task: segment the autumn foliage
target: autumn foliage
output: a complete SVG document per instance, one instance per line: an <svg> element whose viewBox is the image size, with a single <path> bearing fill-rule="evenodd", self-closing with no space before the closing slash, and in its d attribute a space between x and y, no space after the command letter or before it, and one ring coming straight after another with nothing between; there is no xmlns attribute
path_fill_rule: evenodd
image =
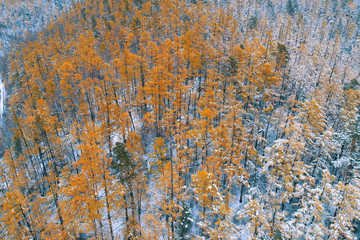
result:
<svg viewBox="0 0 360 240"><path fill-rule="evenodd" d="M299 9L290 0L278 27L267 15L259 16L243 13L241 9L261 8L254 1L104 0L78 1L65 13L39 33L35 41L27 41L12 51L7 86L11 91L7 116L12 133L11 142L5 152L0 169L2 187L0 202L1 236L5 239L239 239L323 239L354 239L354 229L360 218L358 159L359 131L359 83L355 65L341 61L340 54L350 58L353 53L340 50L341 43L350 42L356 29L351 19L347 20L349 31L326 34L320 26L315 32L324 40L314 39L319 46L307 45L306 24ZM354 8L350 0L346 8L350 11ZM275 6L278 1L267 1Z"/></svg>

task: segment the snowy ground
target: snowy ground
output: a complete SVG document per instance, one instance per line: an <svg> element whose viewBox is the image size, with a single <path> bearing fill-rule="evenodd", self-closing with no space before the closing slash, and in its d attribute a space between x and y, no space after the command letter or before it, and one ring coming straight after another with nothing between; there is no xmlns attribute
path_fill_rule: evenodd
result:
<svg viewBox="0 0 360 240"><path fill-rule="evenodd" d="M1 76L0 74L0 119L1 119L5 109L5 100L6 92L3 81L2 82Z"/></svg>

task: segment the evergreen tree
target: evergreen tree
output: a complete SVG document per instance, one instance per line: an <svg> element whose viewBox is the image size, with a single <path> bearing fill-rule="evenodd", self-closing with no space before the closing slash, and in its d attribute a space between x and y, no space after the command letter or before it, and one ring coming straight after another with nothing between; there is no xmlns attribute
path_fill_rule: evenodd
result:
<svg viewBox="0 0 360 240"><path fill-rule="evenodd" d="M189 234L190 234L193 222L192 214L190 206L186 203L183 203L182 209L180 215L177 220L177 238L183 240L187 239L191 239Z"/></svg>

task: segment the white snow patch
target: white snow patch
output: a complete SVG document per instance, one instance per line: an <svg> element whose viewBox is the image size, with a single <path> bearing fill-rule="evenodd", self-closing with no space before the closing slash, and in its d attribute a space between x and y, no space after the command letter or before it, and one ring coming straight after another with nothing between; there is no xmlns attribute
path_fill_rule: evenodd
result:
<svg viewBox="0 0 360 240"><path fill-rule="evenodd" d="M1 78L1 74L0 77L0 119L1 119L5 109L5 102L6 92L4 84Z"/></svg>

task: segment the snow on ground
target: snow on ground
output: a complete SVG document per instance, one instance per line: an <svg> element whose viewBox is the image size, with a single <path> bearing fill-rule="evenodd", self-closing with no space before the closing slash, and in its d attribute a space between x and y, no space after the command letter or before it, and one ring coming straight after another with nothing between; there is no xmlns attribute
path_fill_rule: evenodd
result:
<svg viewBox="0 0 360 240"><path fill-rule="evenodd" d="M5 100L6 92L4 84L1 78L1 74L0 77L0 119L1 119L5 109Z"/></svg>

